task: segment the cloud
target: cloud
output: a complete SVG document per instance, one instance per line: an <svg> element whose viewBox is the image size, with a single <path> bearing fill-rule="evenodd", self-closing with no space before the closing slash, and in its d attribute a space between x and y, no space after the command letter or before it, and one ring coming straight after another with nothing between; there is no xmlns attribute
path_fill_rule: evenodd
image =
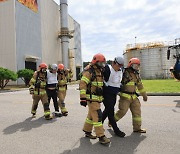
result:
<svg viewBox="0 0 180 154"><path fill-rule="evenodd" d="M82 49L83 61L90 61L94 54L101 52L106 56L106 59L112 59L118 55L122 56L123 52L126 48L126 44L130 44L147 42L162 41L172 41L176 38L180 37L179 25L180 25L179 11L180 9L179 0L139 0L137 1L131 0L73 0L68 0L69 6L69 14L81 25Z"/></svg>

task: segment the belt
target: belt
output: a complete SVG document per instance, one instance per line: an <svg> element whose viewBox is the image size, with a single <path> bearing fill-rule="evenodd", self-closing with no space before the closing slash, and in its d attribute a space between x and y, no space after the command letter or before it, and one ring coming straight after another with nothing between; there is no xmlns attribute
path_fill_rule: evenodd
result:
<svg viewBox="0 0 180 154"><path fill-rule="evenodd" d="M67 85L59 85L59 87L65 87Z"/></svg>
<svg viewBox="0 0 180 154"><path fill-rule="evenodd" d="M55 90L57 88L53 87L55 88L50 87L46 89L51 90Z"/></svg>
<svg viewBox="0 0 180 154"><path fill-rule="evenodd" d="M131 94L132 95L137 93L135 92L134 92L122 91L122 93Z"/></svg>

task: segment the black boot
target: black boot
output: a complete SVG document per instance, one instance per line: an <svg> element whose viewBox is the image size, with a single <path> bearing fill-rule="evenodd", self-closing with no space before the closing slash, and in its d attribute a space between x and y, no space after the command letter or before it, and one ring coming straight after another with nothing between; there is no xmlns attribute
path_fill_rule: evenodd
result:
<svg viewBox="0 0 180 154"><path fill-rule="evenodd" d="M56 111L54 113L55 117L62 117L62 114L60 112Z"/></svg>
<svg viewBox="0 0 180 154"><path fill-rule="evenodd" d="M124 137L126 134L123 132L119 130L114 132L117 136L122 137Z"/></svg>

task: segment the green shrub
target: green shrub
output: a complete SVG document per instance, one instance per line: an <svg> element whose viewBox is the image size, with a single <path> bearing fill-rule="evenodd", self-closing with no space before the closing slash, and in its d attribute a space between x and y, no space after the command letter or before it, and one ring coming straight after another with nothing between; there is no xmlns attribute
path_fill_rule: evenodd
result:
<svg viewBox="0 0 180 154"><path fill-rule="evenodd" d="M22 69L21 71L20 69L17 73L19 79L20 77L24 82L27 87L29 83L29 82L33 75L34 71L30 69Z"/></svg>
<svg viewBox="0 0 180 154"><path fill-rule="evenodd" d="M3 89L7 84L10 80L15 81L17 80L17 74L14 72L8 69L0 67L0 88Z"/></svg>

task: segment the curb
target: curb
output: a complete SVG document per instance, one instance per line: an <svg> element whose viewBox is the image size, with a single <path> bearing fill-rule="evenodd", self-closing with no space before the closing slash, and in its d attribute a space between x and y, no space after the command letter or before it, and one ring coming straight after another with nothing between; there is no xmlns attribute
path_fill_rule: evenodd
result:
<svg viewBox="0 0 180 154"><path fill-rule="evenodd" d="M148 96L180 96L180 93L147 93Z"/></svg>
<svg viewBox="0 0 180 154"><path fill-rule="evenodd" d="M0 94L1 93L13 92L20 91L27 90L27 88L23 88L21 89L17 89L11 90L13 89L8 89L0 90Z"/></svg>

